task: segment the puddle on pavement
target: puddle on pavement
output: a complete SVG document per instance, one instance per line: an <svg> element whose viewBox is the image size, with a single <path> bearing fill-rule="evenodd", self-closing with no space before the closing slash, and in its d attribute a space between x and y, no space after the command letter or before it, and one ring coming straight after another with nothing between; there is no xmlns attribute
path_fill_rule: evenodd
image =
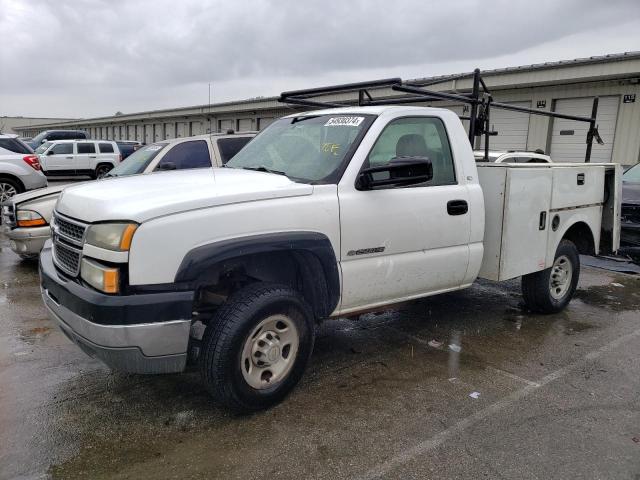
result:
<svg viewBox="0 0 640 480"><path fill-rule="evenodd" d="M593 307L604 308L617 312L628 310L640 310L640 279L636 277L627 276L623 277L616 277L607 284L587 287L576 291L575 297L585 303Z"/></svg>
<svg viewBox="0 0 640 480"><path fill-rule="evenodd" d="M35 344L40 342L47 338L50 334L52 329L46 326L42 326L40 327L36 327L25 330L22 330L19 334L19 338L24 342L30 344Z"/></svg>

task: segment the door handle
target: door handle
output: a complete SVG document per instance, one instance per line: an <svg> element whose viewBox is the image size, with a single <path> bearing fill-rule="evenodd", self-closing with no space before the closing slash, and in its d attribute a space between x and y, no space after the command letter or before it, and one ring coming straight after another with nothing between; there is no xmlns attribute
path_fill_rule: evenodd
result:
<svg viewBox="0 0 640 480"><path fill-rule="evenodd" d="M64 158L68 159L73 159L73 157L71 156L68 156Z"/></svg>
<svg viewBox="0 0 640 480"><path fill-rule="evenodd" d="M448 214L453 216L456 215L462 215L468 213L468 203L464 200L452 200L447 203L447 210Z"/></svg>
<svg viewBox="0 0 640 480"><path fill-rule="evenodd" d="M89 158L96 158L95 154L94 156L92 156L90 155Z"/></svg>

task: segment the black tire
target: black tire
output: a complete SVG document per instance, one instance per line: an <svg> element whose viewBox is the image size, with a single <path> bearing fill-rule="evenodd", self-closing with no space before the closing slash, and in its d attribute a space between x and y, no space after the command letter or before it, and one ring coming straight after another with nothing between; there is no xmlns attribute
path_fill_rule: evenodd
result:
<svg viewBox="0 0 640 480"><path fill-rule="evenodd" d="M94 172L93 177L94 179L98 179L104 177L107 173L113 169L113 165L109 164L99 164L96 168Z"/></svg>
<svg viewBox="0 0 640 480"><path fill-rule="evenodd" d="M16 194L22 193L25 190L20 182L12 178L8 177L0 176L0 202L7 200Z"/></svg>
<svg viewBox="0 0 640 480"><path fill-rule="evenodd" d="M246 413L267 408L281 401L296 385L303 374L313 349L315 331L312 310L299 293L287 286L267 283L256 283L245 287L232 294L217 311L206 329L202 342L199 364L201 375L206 388L216 400L238 413ZM252 342L250 337L258 326L267 319L278 315L285 315L294 325L298 340L297 353L293 356L288 372L273 386L264 385L259 389L251 386L245 378L243 358L246 346ZM251 337L257 341L256 333Z"/></svg>
<svg viewBox="0 0 640 480"><path fill-rule="evenodd" d="M558 247L554 259L554 265L550 268L523 276L521 283L523 298L528 308L534 312L547 314L556 313L564 309L574 295L579 280L580 268L579 253L574 243L563 238ZM570 263L567 267L571 273L571 278L565 282L566 287L558 287L553 281L552 276L556 275L555 269L558 262Z"/></svg>

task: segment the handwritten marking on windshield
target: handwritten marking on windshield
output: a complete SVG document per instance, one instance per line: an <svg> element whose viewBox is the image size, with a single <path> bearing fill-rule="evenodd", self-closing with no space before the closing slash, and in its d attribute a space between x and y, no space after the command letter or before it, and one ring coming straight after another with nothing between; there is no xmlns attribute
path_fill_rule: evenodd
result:
<svg viewBox="0 0 640 480"><path fill-rule="evenodd" d="M335 156L338 156L338 151L340 147L340 145L339 144L331 143L323 143L321 148L324 153L329 153Z"/></svg>

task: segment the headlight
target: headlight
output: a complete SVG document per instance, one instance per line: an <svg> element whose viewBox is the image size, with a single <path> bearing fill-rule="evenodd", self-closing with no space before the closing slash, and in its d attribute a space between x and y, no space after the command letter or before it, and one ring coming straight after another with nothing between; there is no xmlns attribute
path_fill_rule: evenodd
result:
<svg viewBox="0 0 640 480"><path fill-rule="evenodd" d="M41 215L34 211L28 210L17 210L16 215L16 223L18 227L32 227L43 226L47 224L47 223Z"/></svg>
<svg viewBox="0 0 640 480"><path fill-rule="evenodd" d="M119 270L116 268L107 267L97 262L92 261L85 258L86 259L82 259L81 268L81 278L95 288L106 293L118 293L119 289Z"/></svg>
<svg viewBox="0 0 640 480"><path fill-rule="evenodd" d="M89 227L86 238L86 243L98 247L118 251L128 251L131 245L131 242L138 225L133 223L107 223L103 224L96 224Z"/></svg>

